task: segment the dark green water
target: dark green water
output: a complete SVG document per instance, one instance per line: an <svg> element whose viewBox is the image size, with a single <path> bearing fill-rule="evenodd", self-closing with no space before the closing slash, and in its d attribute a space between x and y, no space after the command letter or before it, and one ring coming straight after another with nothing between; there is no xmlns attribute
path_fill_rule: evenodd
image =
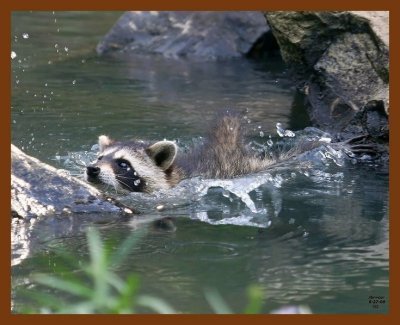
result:
<svg viewBox="0 0 400 325"><path fill-rule="evenodd" d="M141 292L165 299L180 312L191 313L212 312L204 297L205 288L216 288L235 311L241 311L246 303L246 288L253 283L259 285L265 292L264 313L284 305L308 305L314 313L384 313L388 311L389 264L388 257L388 173L372 165L356 165L349 163L339 166L328 159L308 170L274 171L272 180L248 193L256 213L234 195L211 194L197 202L170 206L163 212L155 212L156 202L143 198L143 213L138 220L122 220L116 216L72 216L68 218L39 221L30 226L13 225L13 232L21 236L13 247L12 288L12 305L16 313L25 306L26 300L16 289L31 288L32 274L39 272L54 274L60 262L57 252L62 249L72 252L78 261L86 261L88 257L85 235L86 227L93 226L100 230L102 238L116 247L128 236L139 229L148 229L146 234L117 272L122 278L133 272L141 277ZM245 111L257 136L261 132L275 135L275 125L278 121L285 127L296 129L305 126L294 89L281 62L275 59L264 63L239 60L224 62L196 62L169 60L152 56L108 59L97 57L93 48L121 14L116 12L19 12L12 16L11 48L17 56L12 60L12 106L11 110L12 142L28 153L56 167L66 169L75 174L81 173L76 155L84 159L100 134L107 134L115 138L157 140L167 138L185 146L204 135L216 112L227 107ZM174 216L176 229L172 232L156 229L146 220L161 216ZM385 297L386 303L374 308L367 302L370 295ZM248 177L234 184L242 185L256 180Z"/></svg>

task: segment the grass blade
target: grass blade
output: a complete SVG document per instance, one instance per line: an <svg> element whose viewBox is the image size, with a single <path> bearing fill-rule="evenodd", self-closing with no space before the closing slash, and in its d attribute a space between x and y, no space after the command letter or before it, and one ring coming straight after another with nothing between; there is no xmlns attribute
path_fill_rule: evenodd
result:
<svg viewBox="0 0 400 325"><path fill-rule="evenodd" d="M263 301L263 297L264 295L262 290L259 286L255 285L252 285L247 288L248 303L244 310L245 315L246 314L258 314L261 312Z"/></svg>
<svg viewBox="0 0 400 325"><path fill-rule="evenodd" d="M114 267L119 265L125 259L128 254L132 252L132 248L138 243L141 238L143 238L147 231L143 229L139 229L141 230L136 231L126 238L115 253L113 253L110 263L110 266Z"/></svg>
<svg viewBox="0 0 400 325"><path fill-rule="evenodd" d="M33 278L37 283L56 289L78 296L88 298L92 298L92 290L89 288L77 282L65 280L47 275L42 274L38 274L33 276Z"/></svg>
<svg viewBox="0 0 400 325"><path fill-rule="evenodd" d="M204 290L204 294L207 301L215 313L220 314L232 314L233 312L231 309L216 290L209 288Z"/></svg>
<svg viewBox="0 0 400 325"><path fill-rule="evenodd" d="M176 311L168 304L163 300L155 297L145 295L141 295L143 296L138 297L136 301L137 305L143 306L151 309L157 313L164 314L177 314L177 311Z"/></svg>

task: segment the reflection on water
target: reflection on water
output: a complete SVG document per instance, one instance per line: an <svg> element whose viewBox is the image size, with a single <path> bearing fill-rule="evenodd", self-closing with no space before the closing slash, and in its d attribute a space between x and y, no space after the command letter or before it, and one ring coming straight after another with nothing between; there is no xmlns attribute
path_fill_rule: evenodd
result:
<svg viewBox="0 0 400 325"><path fill-rule="evenodd" d="M59 251L70 251L79 262L87 260L88 256L85 232L88 227L97 227L112 251L128 236L140 229L147 229L146 234L116 271L122 278L135 271L141 278L141 292L164 298L180 311L198 313L211 312L202 294L206 288L216 288L235 311L242 310L246 303L246 289L249 284L257 284L265 290L265 313L285 304L306 304L316 313L373 313L387 312L388 304L374 310L368 302L369 295L388 296L388 174L375 166L354 164L327 142L324 147L289 164L266 172L229 181L192 179L184 182L166 195L138 195L126 198L143 213L128 219L113 215L73 215L42 219L30 224L13 222L12 284L14 288L30 287L32 273L40 272L53 274L62 264ZM181 147L189 147L203 136L216 111L229 107L243 111L251 122L248 127L254 131L253 146L257 149L276 139L276 123L280 122L278 133L303 128L301 115L297 115L300 102L281 62L252 62L244 60L212 63L168 60L160 57L141 56L103 59L96 56L94 50L96 43L118 17L118 13L59 12L25 13L13 14L12 49L16 56L12 61L12 141L28 153L60 168L79 174L83 165L92 159L95 152L91 149L99 135L104 133L119 139L137 138L150 140L175 139ZM25 303L24 297L13 291L13 307L18 311ZM174 227L160 227L159 219L172 218ZM304 133L327 139L327 135L309 128ZM67 271L76 271L75 266L65 265ZM155 208L160 203L166 207L161 212Z"/></svg>
<svg viewBox="0 0 400 325"><path fill-rule="evenodd" d="M115 138L179 139L202 135L218 110L232 108L241 111L248 109L249 118L262 126L264 132L269 133L274 130L276 122L287 122L294 90L280 61L257 63L239 59L225 62L196 62L166 59L154 56L137 56L133 58L106 59L97 57L93 51L96 42L101 36L101 32L95 37L90 34L83 38L81 25L90 18L83 14L79 25L68 26L78 20L79 14L73 20L63 23L75 32L71 35L63 32L64 25L59 32L45 21L51 22L61 13L37 15L16 13L13 18L13 33L16 37L11 48L18 56L12 60L13 81L12 88L12 139L15 144L24 148L27 152L46 161L58 154L62 155L83 148L88 149L96 140L99 134L105 133ZM20 36L26 31L30 36L27 40ZM71 17L67 16L57 20L57 24ZM58 48L65 45L69 52ZM67 47L72 37L74 44ZM52 38L45 37L50 33Z"/></svg>

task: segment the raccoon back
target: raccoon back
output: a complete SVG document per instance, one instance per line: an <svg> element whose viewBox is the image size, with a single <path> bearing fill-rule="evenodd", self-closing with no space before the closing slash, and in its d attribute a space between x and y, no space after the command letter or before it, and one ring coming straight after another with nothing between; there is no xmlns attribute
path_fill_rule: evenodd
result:
<svg viewBox="0 0 400 325"><path fill-rule="evenodd" d="M240 117L232 115L227 115L218 119L210 131L203 144L193 149L189 152L178 157L177 164L188 176L195 176L200 175L210 178L230 178L263 170L274 162L268 159L261 159L247 149L244 141L244 128Z"/></svg>

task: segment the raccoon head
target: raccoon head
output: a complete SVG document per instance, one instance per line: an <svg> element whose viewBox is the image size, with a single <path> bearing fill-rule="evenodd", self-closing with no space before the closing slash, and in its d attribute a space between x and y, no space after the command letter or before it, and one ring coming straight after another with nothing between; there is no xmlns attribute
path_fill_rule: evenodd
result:
<svg viewBox="0 0 400 325"><path fill-rule="evenodd" d="M148 146L142 142L115 142L107 136L103 135L99 137L99 152L97 160L86 167L85 177L89 182L112 186L116 191L123 192L129 191L134 192L152 192L159 189L167 189L172 186L168 180L168 175L171 171L177 154L177 146L174 142L168 141L160 141Z"/></svg>

